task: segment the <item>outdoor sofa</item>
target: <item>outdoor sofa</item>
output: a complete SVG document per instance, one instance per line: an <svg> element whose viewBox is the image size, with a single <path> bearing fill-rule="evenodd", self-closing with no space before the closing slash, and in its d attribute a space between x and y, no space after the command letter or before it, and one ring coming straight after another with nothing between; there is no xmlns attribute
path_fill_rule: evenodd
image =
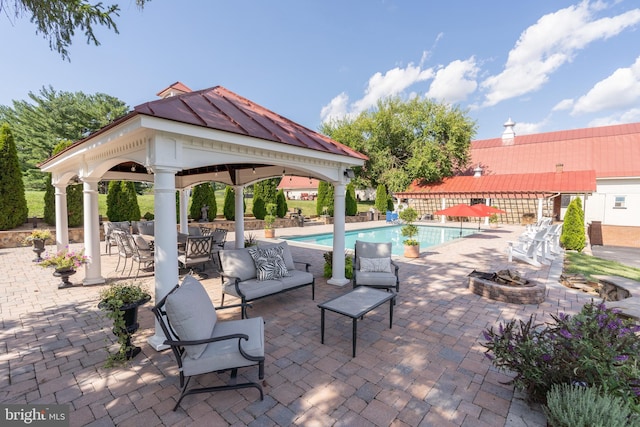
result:
<svg viewBox="0 0 640 427"><path fill-rule="evenodd" d="M240 298L243 304L273 295L311 285L313 300L315 296L315 279L309 271L310 264L293 260L287 241L275 244L267 244L238 249L219 250L218 255L222 284L222 293L221 306L224 306L224 299L226 294ZM246 305L243 305L242 317L246 318ZM304 270L297 269L296 264L304 266Z"/></svg>

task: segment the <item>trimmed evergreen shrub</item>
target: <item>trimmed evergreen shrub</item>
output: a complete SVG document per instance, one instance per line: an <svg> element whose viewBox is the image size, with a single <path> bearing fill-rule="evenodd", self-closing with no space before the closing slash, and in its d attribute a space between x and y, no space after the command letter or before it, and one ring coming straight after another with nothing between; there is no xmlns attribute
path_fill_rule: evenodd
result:
<svg viewBox="0 0 640 427"><path fill-rule="evenodd" d="M226 186L224 194L224 201L223 214L226 220L235 221L235 190L230 186Z"/></svg>
<svg viewBox="0 0 640 427"><path fill-rule="evenodd" d="M601 392L600 387L588 387L577 385L554 384L546 395L547 403L542 409L547 417L548 425L555 427L617 427L638 426L640 422L638 415L631 410L630 405L621 398Z"/></svg>
<svg viewBox="0 0 640 427"><path fill-rule="evenodd" d="M5 230L12 229L26 222L28 217L28 210L18 155L13 136L8 124L3 124L0 128L0 230Z"/></svg>
<svg viewBox="0 0 640 427"><path fill-rule="evenodd" d="M55 225L56 220L55 213L55 189L51 183L51 174L48 172L49 178L46 185L44 199L44 221L49 225Z"/></svg>
<svg viewBox="0 0 640 427"><path fill-rule="evenodd" d="M347 216L353 216L357 214L357 201L355 195L355 185L351 182L346 186L345 203L345 212Z"/></svg>
<svg viewBox="0 0 640 427"><path fill-rule="evenodd" d="M325 214L324 207L328 207L325 202L327 194L329 184L325 181L319 181L318 188L318 194L316 200L316 211L317 215L321 215Z"/></svg>
<svg viewBox="0 0 640 427"><path fill-rule="evenodd" d="M130 181L121 181L122 191L124 196L125 204L123 207L124 215L125 216L124 220L131 221L139 221L141 218L141 214L139 206L137 199L137 192L135 191L135 187L134 182Z"/></svg>
<svg viewBox="0 0 640 427"><path fill-rule="evenodd" d="M255 218L260 220L264 220L265 216L267 213L266 207L266 203L265 202L261 196L255 197L255 192L254 194L253 205L252 212Z"/></svg>
<svg viewBox="0 0 640 427"><path fill-rule="evenodd" d="M582 208L582 200L578 197L571 201L567 209L564 219L563 229L560 238L560 242L565 249L570 250L582 251L586 244L586 237L584 223L584 212Z"/></svg>
<svg viewBox="0 0 640 427"><path fill-rule="evenodd" d="M375 208L379 213L385 213L388 209L388 201L389 197L386 188L383 184L379 184L376 189Z"/></svg>
<svg viewBox="0 0 640 427"><path fill-rule="evenodd" d="M276 197L276 203L277 207L276 212L277 217L281 218L285 217L288 210L288 206L287 204L285 195L283 190L281 189L277 192Z"/></svg>
<svg viewBox="0 0 640 427"><path fill-rule="evenodd" d="M83 216L84 212L83 203L83 184L69 185L66 190L67 194L67 203L68 225L70 227L80 227L83 223Z"/></svg>
<svg viewBox="0 0 640 427"><path fill-rule="evenodd" d="M208 221L214 221L217 215L217 204L215 198L215 191L211 183L207 182L194 187L191 197L191 206L189 210L189 216L195 220L200 219L202 215L201 207L208 206L207 217Z"/></svg>

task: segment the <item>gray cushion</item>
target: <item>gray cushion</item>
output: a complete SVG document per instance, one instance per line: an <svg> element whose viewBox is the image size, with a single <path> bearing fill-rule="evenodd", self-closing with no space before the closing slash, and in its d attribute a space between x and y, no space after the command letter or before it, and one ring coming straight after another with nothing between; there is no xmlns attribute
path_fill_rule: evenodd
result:
<svg viewBox="0 0 640 427"><path fill-rule="evenodd" d="M209 343L203 354L196 360L186 357L183 361L183 373L188 376L239 367L255 365L257 362L249 360L243 357L238 348L238 338ZM262 317L218 322L210 337L216 337L238 333L245 334L250 338L246 341L241 339L241 345L244 351L253 356L264 357L264 322Z"/></svg>
<svg viewBox="0 0 640 427"><path fill-rule="evenodd" d="M135 243L138 248L139 249L143 251L149 251L150 247L148 243L140 234L134 236Z"/></svg>
<svg viewBox="0 0 640 427"><path fill-rule="evenodd" d="M251 300L282 291L283 289L283 284L282 280L285 279L269 280L260 281L255 278L240 282L239 286L241 291L245 296L247 300ZM235 287L232 283L226 283L224 286L224 292L235 296L240 297L237 293Z"/></svg>
<svg viewBox="0 0 640 427"><path fill-rule="evenodd" d="M201 283L192 276L187 275L178 289L168 296L165 305L167 316L173 328L178 336L181 340L197 340L210 338L216 323L217 317L215 309L209 296ZM194 359L198 359L206 349L208 344L200 344L202 345L185 346L185 350L188 358Z"/></svg>
<svg viewBox="0 0 640 427"><path fill-rule="evenodd" d="M298 286L312 283L314 279L313 274L305 271L292 270L288 272L291 274L287 277L283 277L279 280L281 280L283 285L283 289L287 289Z"/></svg>
<svg viewBox="0 0 640 427"><path fill-rule="evenodd" d="M225 276L232 277L236 277L241 281L243 281L256 278L256 268L253 260L247 248L241 248L243 249L221 250L219 252L222 270Z"/></svg>
<svg viewBox="0 0 640 427"><path fill-rule="evenodd" d="M375 272L368 272L356 271L356 281L357 285L387 286L391 287L396 285L396 278L395 274L391 273Z"/></svg>

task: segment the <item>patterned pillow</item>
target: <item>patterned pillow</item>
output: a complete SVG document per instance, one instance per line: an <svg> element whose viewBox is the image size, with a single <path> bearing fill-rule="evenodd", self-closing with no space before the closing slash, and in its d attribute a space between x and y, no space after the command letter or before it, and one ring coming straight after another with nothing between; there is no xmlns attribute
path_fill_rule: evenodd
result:
<svg viewBox="0 0 640 427"><path fill-rule="evenodd" d="M365 272L391 272L391 258L368 258L360 257L360 271Z"/></svg>
<svg viewBox="0 0 640 427"><path fill-rule="evenodd" d="M276 279L289 275L286 265L283 258L283 248L279 246L266 248L254 247L249 248L249 252L256 266L257 278L260 281Z"/></svg>

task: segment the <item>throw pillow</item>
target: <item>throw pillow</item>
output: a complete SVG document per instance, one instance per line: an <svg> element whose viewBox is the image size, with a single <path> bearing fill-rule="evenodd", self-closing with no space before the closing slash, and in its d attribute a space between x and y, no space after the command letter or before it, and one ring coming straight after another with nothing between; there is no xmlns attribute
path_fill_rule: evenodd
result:
<svg viewBox="0 0 640 427"><path fill-rule="evenodd" d="M187 275L179 288L167 297L165 304L167 316L173 328L180 339L190 341L210 338L216 323L217 317L215 309L211 300L201 283L192 276ZM208 344L185 346L186 355L192 359L198 359L205 350Z"/></svg>
<svg viewBox="0 0 640 427"><path fill-rule="evenodd" d="M277 279L289 275L286 265L283 258L283 248L279 246L265 248L255 247L249 248L249 252L256 266L257 278L259 281Z"/></svg>
<svg viewBox="0 0 640 427"><path fill-rule="evenodd" d="M391 272L391 258L368 258L360 257L360 271L365 272Z"/></svg>

